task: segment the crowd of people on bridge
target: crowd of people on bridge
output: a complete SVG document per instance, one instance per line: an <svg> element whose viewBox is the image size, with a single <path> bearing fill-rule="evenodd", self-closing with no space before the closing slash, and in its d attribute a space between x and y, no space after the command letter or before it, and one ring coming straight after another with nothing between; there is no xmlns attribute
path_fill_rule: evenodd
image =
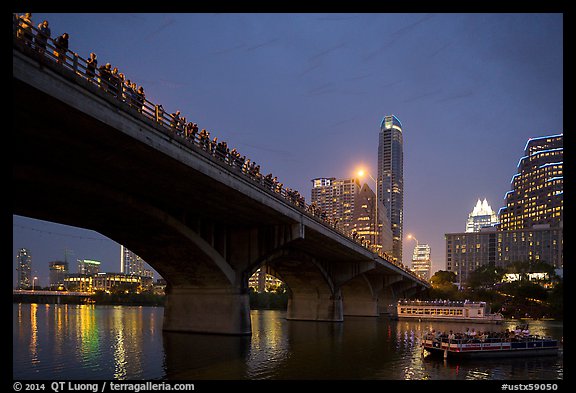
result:
<svg viewBox="0 0 576 393"><path fill-rule="evenodd" d="M328 214L314 203L306 205L305 198L296 190L285 187L272 173L262 174L260 166L240 153L234 148L230 149L226 141L219 141L217 137L212 138L209 131L205 129L200 130L196 123L187 121L186 117L178 110L170 114L166 113L161 105L155 105L147 101L143 86L139 86L128 78L115 67L108 63L98 66L98 59L95 53L91 52L86 61L79 58L77 53L72 52L72 59L75 69L81 60L86 63L75 70L77 75L81 75L101 89L149 118L153 118L156 122L166 128L171 135L190 145L194 145L220 161L239 171L263 187L279 195L292 204L306 211L365 247L371 248L367 239L358 236L355 232L347 233L340 228L337 220L332 220ZM58 64L67 64L69 60L69 34L65 32L56 38L52 39L48 20L44 20L35 28L32 19L32 13L26 13L19 15L13 12L13 19L15 34L17 38L22 40L26 46L34 49L40 54L55 58ZM401 262L395 261L390 255L379 251L382 257L408 271ZM47 49L48 45L54 48L51 53Z"/></svg>

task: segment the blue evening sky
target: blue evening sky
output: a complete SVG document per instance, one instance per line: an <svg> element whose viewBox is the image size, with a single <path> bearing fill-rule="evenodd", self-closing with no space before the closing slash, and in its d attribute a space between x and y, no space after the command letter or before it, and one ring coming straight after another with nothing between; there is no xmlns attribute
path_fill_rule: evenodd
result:
<svg viewBox="0 0 576 393"><path fill-rule="evenodd" d="M263 173L273 172L285 186L297 189L310 201L311 179L318 177L352 177L358 167L363 166L376 178L379 125L384 115L394 114L403 122L404 152L404 234L412 233L420 243L428 243L432 248L433 272L445 269L445 233L464 232L467 217L479 198L486 199L496 212L502 205L528 138L563 133L563 14L533 13L404 13L317 14L313 13L133 14L32 14L34 25L48 19L53 37L69 32L71 49L86 59L91 51L97 54L100 65L109 62L145 90L147 98L162 105L169 112L180 110L182 114L261 165ZM80 258L101 260L104 271L119 271L119 245L94 231L13 216L13 257L22 246L29 249L33 257L33 270L43 286L48 284L48 261L63 260L65 248L72 251L69 262ZM410 266L414 241L404 239L404 263Z"/></svg>

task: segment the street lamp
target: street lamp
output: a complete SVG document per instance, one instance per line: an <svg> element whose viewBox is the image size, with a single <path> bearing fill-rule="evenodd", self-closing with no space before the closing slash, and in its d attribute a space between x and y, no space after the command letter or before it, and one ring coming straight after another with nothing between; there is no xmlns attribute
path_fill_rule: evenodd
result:
<svg viewBox="0 0 576 393"><path fill-rule="evenodd" d="M39 278L35 276L33 278L32 285L32 289L34 292L35 288L35 281Z"/></svg>
<svg viewBox="0 0 576 393"><path fill-rule="evenodd" d="M378 245L381 241L379 234L379 230L378 209L378 183L369 173L362 169L357 170L357 175L361 178L367 175L371 180L375 182L376 187L375 192L375 209L374 207L375 214L375 221L374 219L375 227L375 233L376 241L374 242L376 247L376 252L378 249Z"/></svg>
<svg viewBox="0 0 576 393"><path fill-rule="evenodd" d="M416 246L420 245L419 244L418 240L411 234L408 234L407 237L407 239L414 239L416 242Z"/></svg>
<svg viewBox="0 0 576 393"><path fill-rule="evenodd" d="M414 235L410 234L408 234L407 237L407 239L411 239L415 240L416 244L416 247L418 247L419 243L417 239ZM412 270L414 270L414 252L413 254L413 259L412 266Z"/></svg>

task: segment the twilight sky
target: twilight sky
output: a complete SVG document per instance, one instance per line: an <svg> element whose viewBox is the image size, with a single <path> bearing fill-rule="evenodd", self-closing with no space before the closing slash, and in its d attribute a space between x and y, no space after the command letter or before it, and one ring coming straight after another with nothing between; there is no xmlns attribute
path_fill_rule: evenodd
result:
<svg viewBox="0 0 576 393"><path fill-rule="evenodd" d="M109 62L145 90L147 98L172 112L176 110L261 165L262 172L272 172L285 186L297 189L310 201L311 179L318 177L350 178L361 165L376 178L379 125L384 115L394 114L402 121L404 144L404 230L432 248L432 272L445 269L445 233L464 232L467 217L479 198L486 199L496 212L502 205L528 138L563 133L563 14L522 13L374 14L309 13L155 14L32 14L33 25L48 19L53 38L67 32L70 36L70 49L86 59L91 51L97 54L99 65ZM48 285L48 261L64 260L64 249L72 250L68 260L93 259L102 261L102 271L119 272L120 245L93 231L13 215L13 265L18 248L27 247L33 256L33 270L41 286ZM415 241L404 239L404 263L409 266ZM77 272L75 263L70 264L71 272Z"/></svg>

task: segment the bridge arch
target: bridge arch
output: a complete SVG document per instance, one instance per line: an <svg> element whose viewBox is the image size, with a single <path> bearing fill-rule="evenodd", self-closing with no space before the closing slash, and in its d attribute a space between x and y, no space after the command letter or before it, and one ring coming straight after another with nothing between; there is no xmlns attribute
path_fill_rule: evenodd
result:
<svg viewBox="0 0 576 393"><path fill-rule="evenodd" d="M287 247L275 251L261 260L256 264L250 267L249 274L259 267L265 265L274 271L278 278L287 285L289 297L286 318L290 320L337 321L343 321L342 306L342 299L339 288L335 284L326 265L314 257L302 251Z"/></svg>

